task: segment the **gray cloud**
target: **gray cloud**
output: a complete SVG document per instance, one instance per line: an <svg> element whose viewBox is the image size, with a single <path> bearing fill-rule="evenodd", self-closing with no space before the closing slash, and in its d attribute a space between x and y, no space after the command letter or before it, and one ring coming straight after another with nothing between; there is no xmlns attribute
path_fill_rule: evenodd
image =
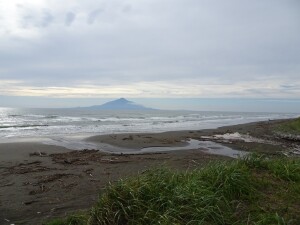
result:
<svg viewBox="0 0 300 225"><path fill-rule="evenodd" d="M132 9L132 5L131 4L127 4L123 6L122 11L126 13L130 12Z"/></svg>
<svg viewBox="0 0 300 225"><path fill-rule="evenodd" d="M84 2L78 1L73 5L50 5L20 8L13 28L6 18L1 20L0 26L10 31L0 36L0 79L22 80L25 85L34 87L61 86L74 86L80 84L109 85L132 85L143 82L166 83L176 86L178 82L187 86L193 84L208 85L233 85L233 91L222 94L211 88L211 93L222 97L226 94L232 96L237 95L263 97L271 95L300 98L299 92L300 56L300 5L298 1L288 0L245 1L237 0L222 1L218 0L165 0L141 1L133 0L121 1L115 0L108 3L89 1ZM148 93L155 94L152 90L144 90ZM293 87L289 86L290 81L295 83ZM260 85L255 88L250 85ZM67 30L65 26L71 26Z"/></svg>
<svg viewBox="0 0 300 225"><path fill-rule="evenodd" d="M74 21L75 21L76 15L76 14L72 12L68 12L66 15L65 20L65 25L67 26L71 26Z"/></svg>
<svg viewBox="0 0 300 225"><path fill-rule="evenodd" d="M53 22L54 18L50 12L44 12L43 15L40 25L45 28L46 27L47 27Z"/></svg>
<svg viewBox="0 0 300 225"><path fill-rule="evenodd" d="M103 9L97 9L89 13L88 18L87 20L88 24L93 24L99 15L99 14L103 12Z"/></svg>
<svg viewBox="0 0 300 225"><path fill-rule="evenodd" d="M21 4L17 4L16 7L17 9L20 13L21 20L20 22L20 26L25 29L31 29L32 27L41 28L45 28L49 26L54 20L54 16L52 14L49 10L41 9L37 10L33 10L33 9L28 7Z"/></svg>

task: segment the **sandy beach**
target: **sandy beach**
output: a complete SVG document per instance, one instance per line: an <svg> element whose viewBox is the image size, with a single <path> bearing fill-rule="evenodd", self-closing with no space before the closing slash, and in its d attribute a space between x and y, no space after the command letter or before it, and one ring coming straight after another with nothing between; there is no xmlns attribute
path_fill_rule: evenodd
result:
<svg viewBox="0 0 300 225"><path fill-rule="evenodd" d="M141 133L94 136L84 141L115 146L117 154L104 152L99 149L72 150L62 147L37 143L8 143L0 144L0 224L40 224L51 218L64 216L74 211L83 210L91 207L95 204L99 194L108 183L140 173L152 167L163 166L171 167L180 170L192 169L216 160L233 160L226 156L212 154L201 148L169 151L173 148L189 146L187 140L211 141L236 150L250 152L254 151L270 154L289 154L299 148L300 142L280 138L273 132L273 128L286 120L276 120L229 126L211 130L185 131L176 131L160 133ZM150 152L142 153L141 150L150 147L168 147L168 151ZM124 152L120 154L119 150L124 148Z"/></svg>

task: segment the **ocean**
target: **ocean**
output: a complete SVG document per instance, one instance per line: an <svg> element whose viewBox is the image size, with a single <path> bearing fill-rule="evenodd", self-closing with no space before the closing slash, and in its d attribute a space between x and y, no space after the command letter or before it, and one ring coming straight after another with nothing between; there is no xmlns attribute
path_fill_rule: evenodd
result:
<svg viewBox="0 0 300 225"><path fill-rule="evenodd" d="M114 111L81 109L28 109L6 108L0 108L0 141L5 142L17 139L45 137L50 138L69 136L86 137L94 135L133 132L158 132L180 130L195 130L212 128L216 128L221 126L238 124L272 119L293 118L300 114L286 113L265 113L243 112L216 112L182 111L145 110L141 111Z"/></svg>

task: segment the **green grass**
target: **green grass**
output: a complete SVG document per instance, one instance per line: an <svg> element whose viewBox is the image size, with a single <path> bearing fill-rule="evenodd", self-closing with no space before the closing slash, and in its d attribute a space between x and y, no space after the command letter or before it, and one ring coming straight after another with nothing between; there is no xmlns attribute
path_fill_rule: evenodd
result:
<svg viewBox="0 0 300 225"><path fill-rule="evenodd" d="M300 117L296 119L289 122L283 124L277 127L276 131L289 134L300 135Z"/></svg>
<svg viewBox="0 0 300 225"><path fill-rule="evenodd" d="M150 170L136 177L120 181L107 187L100 197L98 203L84 216L71 216L64 220L57 220L46 224L48 225L98 225L102 224L117 225L130 224L134 225L145 224L159 224L163 225L176 224L197 224L210 225L214 224L235 225L245 224L260 225L269 225L300 224L300 159L277 158L271 159L258 155L253 155L247 158L229 162L220 162L211 164L203 168L192 171L182 172L173 171L165 168Z"/></svg>

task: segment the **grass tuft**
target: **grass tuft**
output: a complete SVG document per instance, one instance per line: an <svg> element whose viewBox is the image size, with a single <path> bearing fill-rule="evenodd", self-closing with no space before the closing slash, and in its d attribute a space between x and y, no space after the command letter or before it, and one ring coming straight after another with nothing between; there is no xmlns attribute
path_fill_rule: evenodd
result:
<svg viewBox="0 0 300 225"><path fill-rule="evenodd" d="M284 219L285 218L283 218L276 213L274 214L264 214L259 216L260 220L255 223L255 225L287 225L287 224Z"/></svg>
<svg viewBox="0 0 300 225"><path fill-rule="evenodd" d="M254 189L251 184L250 174L247 168L236 163L228 164L222 163L211 165L203 170L197 170L186 173L173 172L167 169L159 169L150 171L146 174L136 178L120 182L108 188L107 192L101 197L97 205L92 211L93 224L151 224L154 220L158 224L227 224L233 222L232 211L235 206L232 202L235 198L247 199Z"/></svg>

